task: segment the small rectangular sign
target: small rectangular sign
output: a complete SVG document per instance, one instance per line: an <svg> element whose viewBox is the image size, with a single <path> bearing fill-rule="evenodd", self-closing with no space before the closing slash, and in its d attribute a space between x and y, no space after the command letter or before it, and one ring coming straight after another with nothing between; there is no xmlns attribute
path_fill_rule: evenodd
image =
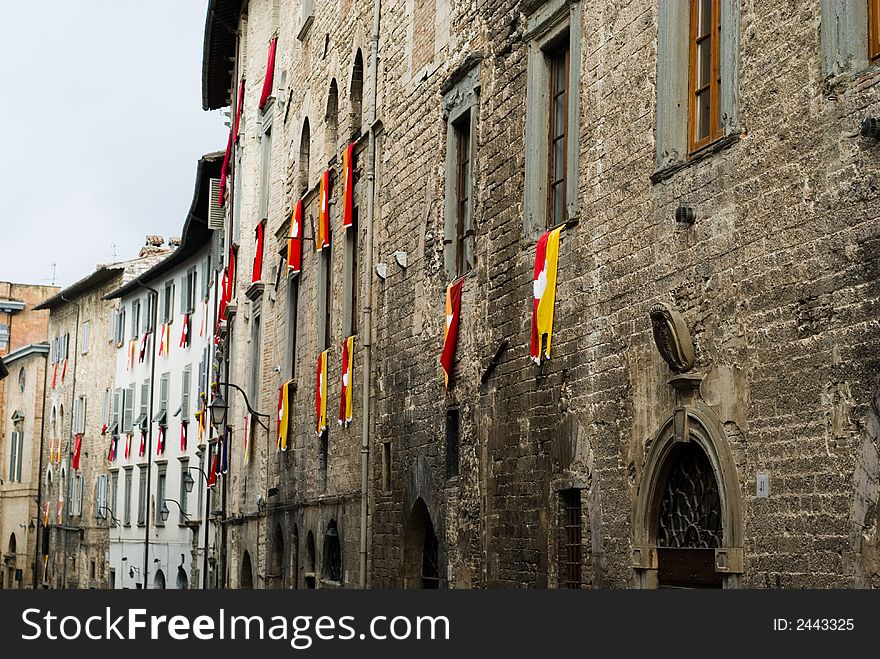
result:
<svg viewBox="0 0 880 659"><path fill-rule="evenodd" d="M769 497L769 472L757 472L756 481L756 496L759 498L765 498Z"/></svg>

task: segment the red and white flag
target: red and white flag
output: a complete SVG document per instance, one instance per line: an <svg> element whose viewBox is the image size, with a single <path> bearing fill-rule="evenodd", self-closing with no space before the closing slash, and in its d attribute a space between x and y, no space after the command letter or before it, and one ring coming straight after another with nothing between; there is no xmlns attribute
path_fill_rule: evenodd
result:
<svg viewBox="0 0 880 659"><path fill-rule="evenodd" d="M157 443L157 447L156 454L160 456L164 454L165 450L165 434L166 430L165 427L160 425L158 430Z"/></svg>
<svg viewBox="0 0 880 659"><path fill-rule="evenodd" d="M444 371L444 378L445 384L448 388L454 365L461 311L461 297L464 278L447 285L445 308L445 319L443 347L441 357L441 365Z"/></svg>
<svg viewBox="0 0 880 659"><path fill-rule="evenodd" d="M343 198L343 228L347 229L353 224L354 206L354 177L355 143L353 142L348 145L343 155L343 169L344 175Z"/></svg>
<svg viewBox="0 0 880 659"><path fill-rule="evenodd" d="M536 250L533 287L534 299L530 356L539 365L543 359L549 359L551 343L556 290L559 242L562 226L546 233L539 239Z"/></svg>
<svg viewBox="0 0 880 659"><path fill-rule="evenodd" d="M181 421L180 446L180 451L184 453L187 449L187 438L188 424L186 420Z"/></svg>
<svg viewBox="0 0 880 659"><path fill-rule="evenodd" d="M287 253L288 271L291 275L300 273L302 265L302 247L303 225L303 205L301 199L296 202L294 210L291 217L291 222L288 239L288 248Z"/></svg>
<svg viewBox="0 0 880 659"><path fill-rule="evenodd" d="M179 343L179 347L184 348L189 347L190 341L190 324L191 318L189 313L185 313L183 317L182 330L181 337Z"/></svg>
<svg viewBox="0 0 880 659"><path fill-rule="evenodd" d="M219 465L219 445L218 445L214 454L211 466L208 475L207 487L212 488L216 485L217 481L217 476Z"/></svg>
<svg viewBox="0 0 880 659"><path fill-rule="evenodd" d="M125 460L129 460L131 453L131 446L133 437L130 433L126 435L126 441L124 451L124 456Z"/></svg>
<svg viewBox="0 0 880 659"><path fill-rule="evenodd" d="M141 458L145 456L146 452L146 432L142 430L140 437L140 442L139 446L138 457Z"/></svg>

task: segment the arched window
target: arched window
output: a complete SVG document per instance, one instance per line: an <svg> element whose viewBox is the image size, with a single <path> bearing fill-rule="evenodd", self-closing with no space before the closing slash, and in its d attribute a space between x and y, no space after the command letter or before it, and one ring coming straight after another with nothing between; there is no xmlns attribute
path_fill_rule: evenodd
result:
<svg viewBox="0 0 880 659"><path fill-rule="evenodd" d="M312 589L316 587L316 553L315 540L312 531L309 531L307 538L307 551L304 578L306 589Z"/></svg>
<svg viewBox="0 0 880 659"><path fill-rule="evenodd" d="M324 540L322 571L322 578L331 581L338 582L342 582L341 551L340 540L336 522L335 520L331 520L328 525Z"/></svg>
<svg viewBox="0 0 880 659"><path fill-rule="evenodd" d="M159 590L166 588L166 582L164 573L161 569L156 572L154 579L153 588Z"/></svg>
<svg viewBox="0 0 880 659"><path fill-rule="evenodd" d="M189 586L188 579L185 569L181 566L178 569L177 574L176 585L177 589L188 589Z"/></svg>
<svg viewBox="0 0 880 659"><path fill-rule="evenodd" d="M14 555L17 551L17 544L16 537L14 533L12 533L9 540L8 547L8 553Z"/></svg>
<svg viewBox="0 0 880 659"><path fill-rule="evenodd" d="M327 160L330 160L335 153L338 147L338 86L335 78L331 80L328 96L325 117L325 147Z"/></svg>
<svg viewBox="0 0 880 659"><path fill-rule="evenodd" d="M364 76L364 69L362 52L359 48L356 53L352 73L350 91L350 103L349 122L350 133L353 137L362 127L362 108Z"/></svg>
<svg viewBox="0 0 880 659"><path fill-rule="evenodd" d="M19 371L18 380L19 387L20 393L24 393L26 385L26 372L24 367L21 367Z"/></svg>
<svg viewBox="0 0 880 659"><path fill-rule="evenodd" d="M301 195L305 194L309 187L310 153L310 144L311 138L309 121L307 117L304 121L301 135L299 155L299 191Z"/></svg>
<svg viewBox="0 0 880 659"><path fill-rule="evenodd" d="M239 589L253 589L253 579L251 559L248 551L245 551L242 560L242 565L241 567Z"/></svg>

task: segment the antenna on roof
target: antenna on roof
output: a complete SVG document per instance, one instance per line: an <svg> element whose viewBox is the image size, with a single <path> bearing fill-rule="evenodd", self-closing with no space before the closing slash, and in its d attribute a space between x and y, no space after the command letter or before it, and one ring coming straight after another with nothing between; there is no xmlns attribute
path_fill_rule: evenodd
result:
<svg viewBox="0 0 880 659"><path fill-rule="evenodd" d="M50 266L52 268L52 272L51 285L54 286L56 285L57 263L54 262L50 264Z"/></svg>
<svg viewBox="0 0 880 659"><path fill-rule="evenodd" d="M111 246L112 258L112 262L115 263L117 262L117 250L116 252L117 247L115 243L112 243Z"/></svg>

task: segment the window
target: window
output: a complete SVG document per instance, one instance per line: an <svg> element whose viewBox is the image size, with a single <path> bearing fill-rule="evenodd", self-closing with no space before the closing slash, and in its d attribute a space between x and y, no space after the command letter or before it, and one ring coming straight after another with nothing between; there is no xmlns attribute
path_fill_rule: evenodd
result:
<svg viewBox="0 0 880 659"><path fill-rule="evenodd" d="M159 397L159 409L153 419L153 421L163 427L167 427L167 414L170 378L170 373L165 373L160 376Z"/></svg>
<svg viewBox="0 0 880 659"><path fill-rule="evenodd" d="M392 456L392 443L388 441L382 443L382 490L387 493L391 491L391 478Z"/></svg>
<svg viewBox="0 0 880 659"><path fill-rule="evenodd" d="M358 292L359 285L358 276L359 248L359 208L354 206L352 216L352 224L345 232L344 292L345 296L343 302L343 330L345 338L357 334Z"/></svg>
<svg viewBox="0 0 880 659"><path fill-rule="evenodd" d="M74 402L73 421L74 425L73 434L85 434L86 418L86 396L79 396Z"/></svg>
<svg viewBox="0 0 880 659"><path fill-rule="evenodd" d="M535 239L549 228L566 222L578 215L578 163L579 97L582 19L582 3L568 3L567 9L559 11L561 3L541 3L527 19L527 33L529 42L526 99L526 151L524 205L525 234L528 239Z"/></svg>
<svg viewBox="0 0 880 659"><path fill-rule="evenodd" d="M122 389L116 388L113 393L112 413L110 425L107 432L112 436L117 435L120 431L120 419L122 407Z"/></svg>
<svg viewBox="0 0 880 659"><path fill-rule="evenodd" d="M84 478L79 474L74 474L71 480L72 493L69 510L69 514L75 516L81 516L83 507L84 485Z"/></svg>
<svg viewBox="0 0 880 659"><path fill-rule="evenodd" d="M113 471L110 475L109 495L108 496L109 500L108 507L111 513L115 514L117 507L118 483L119 475L119 471Z"/></svg>
<svg viewBox="0 0 880 659"><path fill-rule="evenodd" d="M141 384L140 399L140 404L138 416L135 420L133 431L146 429L146 422L148 418L150 397L150 384L151 380L148 378Z"/></svg>
<svg viewBox="0 0 880 659"><path fill-rule="evenodd" d="M741 9L738 0L691 0L687 2L661 2L658 7L657 84L655 143L656 147L656 170L650 179L655 182L665 179L686 164L690 156L723 138L734 137L739 129L738 108L739 17Z"/></svg>
<svg viewBox="0 0 880 659"><path fill-rule="evenodd" d="M195 308L197 284L197 270L195 266L188 269L186 275L182 279L182 291L180 305L180 310L181 314L192 314Z"/></svg>
<svg viewBox="0 0 880 659"><path fill-rule="evenodd" d="M132 486L133 475L132 472L132 468L126 468L124 474L124 497L123 520L123 524L130 527L131 521Z"/></svg>
<svg viewBox="0 0 880 659"><path fill-rule="evenodd" d="M108 475L98 475L96 483L96 517L102 519L106 517L107 501L107 497Z"/></svg>
<svg viewBox="0 0 880 659"><path fill-rule="evenodd" d="M869 60L875 60L880 59L880 0L868 0L869 37Z"/></svg>
<svg viewBox="0 0 880 659"><path fill-rule="evenodd" d="M364 75L364 68L362 52L359 48L356 53L352 71L352 75L350 89L350 100L349 129L352 138L361 131L362 125L362 106Z"/></svg>
<svg viewBox="0 0 880 659"><path fill-rule="evenodd" d="M143 466L139 468L138 512L137 524L140 526L144 525L146 521L146 509L148 497L147 486L147 466Z"/></svg>
<svg viewBox="0 0 880 659"><path fill-rule="evenodd" d="M204 258L201 264L201 298L203 301L207 301L209 297L210 283L211 261L210 255Z"/></svg>
<svg viewBox="0 0 880 659"><path fill-rule="evenodd" d="M261 347L261 326L262 322L261 305L258 301L253 304L253 310L251 318L250 353L250 369L249 396L251 401L256 401L259 394L260 375Z"/></svg>
<svg viewBox="0 0 880 659"><path fill-rule="evenodd" d="M689 151L694 152L720 138L723 133L720 123L720 31L721 27L719 0L690 0L689 81Z"/></svg>
<svg viewBox="0 0 880 659"><path fill-rule="evenodd" d="M190 415L191 382L192 366L188 364L183 370L182 374L181 391L181 422L188 422Z"/></svg>
<svg viewBox="0 0 880 659"><path fill-rule="evenodd" d="M324 248L319 255L319 287L318 308L317 312L319 327L318 345L320 352L330 347L331 333L331 311L332 289L331 274L332 264L331 255L332 244Z"/></svg>
<svg viewBox="0 0 880 659"><path fill-rule="evenodd" d="M454 407L446 409L445 442L446 472L446 477L456 477L459 473L459 454L460 420L459 409Z"/></svg>
<svg viewBox="0 0 880 659"><path fill-rule="evenodd" d="M134 403L135 385L133 384L123 391L123 408L121 432L125 434L133 432L132 424L133 420L133 409Z"/></svg>
<svg viewBox="0 0 880 659"><path fill-rule="evenodd" d="M321 486L323 490L327 490L329 478L329 422L327 428L321 434L319 438L319 463Z"/></svg>
<svg viewBox="0 0 880 659"><path fill-rule="evenodd" d="M338 145L338 86L335 78L331 80L325 116L325 145L326 157L328 161L335 155Z"/></svg>
<svg viewBox="0 0 880 659"><path fill-rule="evenodd" d="M26 383L26 372L24 367L21 367L19 371L18 378L19 393L25 393Z"/></svg>
<svg viewBox="0 0 880 659"><path fill-rule="evenodd" d="M166 465L158 465L158 470L156 488L156 500L154 513L156 526L164 526L165 522L162 518L161 512L166 505L166 482L167 478Z"/></svg>
<svg viewBox="0 0 880 659"><path fill-rule="evenodd" d="M189 465L188 459L180 459L181 469L181 477L179 486L178 499L180 504L179 519L178 523L181 525L185 525L188 521L186 515L188 512L188 493L185 486L185 478L188 473ZM201 480L201 474L197 477Z"/></svg>
<svg viewBox="0 0 880 659"><path fill-rule="evenodd" d="M166 282L164 289L163 323L172 323L174 310L175 284L173 280Z"/></svg>
<svg viewBox="0 0 880 659"><path fill-rule="evenodd" d="M9 325L4 323L0 323L0 351L4 351L8 349L9 345Z"/></svg>
<svg viewBox="0 0 880 659"><path fill-rule="evenodd" d="M310 127L308 117L304 121L301 136L299 154L299 192L300 196L304 195L308 191L309 185L310 153Z"/></svg>
<svg viewBox="0 0 880 659"><path fill-rule="evenodd" d="M272 146L272 114L268 113L262 117L263 125L263 130L261 138L261 158L259 187L259 197L258 222L268 218L269 193L270 189L269 181L271 168Z"/></svg>
<svg viewBox="0 0 880 659"><path fill-rule="evenodd" d="M559 491L559 528L560 532L559 536L558 583L560 587L569 588L582 588L582 544L581 527L582 513L580 488Z"/></svg>
<svg viewBox="0 0 880 659"><path fill-rule="evenodd" d="M90 336L90 321L85 321L82 323L81 336L82 334L81 345L81 354L87 354L89 350Z"/></svg>
<svg viewBox="0 0 880 659"><path fill-rule="evenodd" d="M141 303L140 299L136 299L131 302L130 336L130 338L134 339L138 337L140 329L141 319Z"/></svg>
<svg viewBox="0 0 880 659"><path fill-rule="evenodd" d="M322 568L322 578L329 581L338 582L342 582L341 547L337 525L335 520L331 520L328 525L324 541Z"/></svg>
<svg viewBox="0 0 880 659"><path fill-rule="evenodd" d="M10 482L21 482L23 446L23 433L19 431L12 431L10 439L10 454L8 476Z"/></svg>
<svg viewBox="0 0 880 659"><path fill-rule="evenodd" d="M295 276L288 279L288 313L287 336L287 352L289 363L288 371L292 380L296 376L297 331L298 306L299 298L299 277Z"/></svg>
<svg viewBox="0 0 880 659"><path fill-rule="evenodd" d="M121 307L116 316L116 324L115 341L117 346L121 347L125 341L126 319L126 310Z"/></svg>
<svg viewBox="0 0 880 659"><path fill-rule="evenodd" d="M153 319L155 311L155 307L156 295L149 293L146 298L146 307L143 315L142 330L145 334L153 330Z"/></svg>

